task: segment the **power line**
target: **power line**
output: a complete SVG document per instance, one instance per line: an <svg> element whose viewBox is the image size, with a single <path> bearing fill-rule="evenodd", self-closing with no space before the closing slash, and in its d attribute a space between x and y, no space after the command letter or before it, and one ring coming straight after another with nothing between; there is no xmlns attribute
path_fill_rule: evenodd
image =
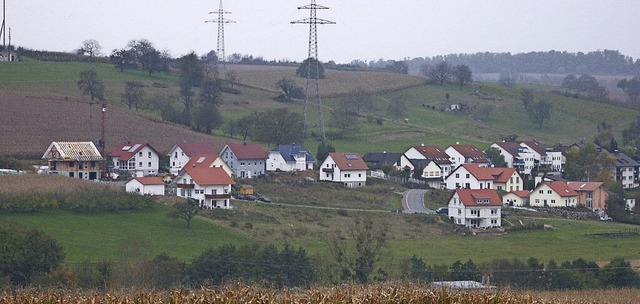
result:
<svg viewBox="0 0 640 304"><path fill-rule="evenodd" d="M216 52L218 56L220 61L224 64L226 60L225 53L224 25L227 23L235 23L235 21L224 18L224 14L232 14L228 11L224 11L223 6L223 1L221 0L219 2L219 9L208 14L217 14L217 19L209 20L204 23L212 22L216 22L218 24L217 43L217 48Z"/></svg>
<svg viewBox="0 0 640 304"><path fill-rule="evenodd" d="M311 4L299 7L297 9L306 9L310 11L310 17L308 18L295 21L292 21L291 24L309 24L310 28L309 33L309 44L307 60L314 59L315 65L311 66L313 62L309 61L307 67L308 67L306 81L304 112L304 118L303 137L307 137L305 133L308 123L308 119L307 117L310 87L313 79L315 90L315 94L317 105L319 109L319 114L323 141L326 141L325 128L322 109L322 102L319 89L319 79L320 63L318 57L317 24L335 24L335 22L319 18L317 18L317 9L329 9L328 7L317 5L315 0L311 0Z"/></svg>

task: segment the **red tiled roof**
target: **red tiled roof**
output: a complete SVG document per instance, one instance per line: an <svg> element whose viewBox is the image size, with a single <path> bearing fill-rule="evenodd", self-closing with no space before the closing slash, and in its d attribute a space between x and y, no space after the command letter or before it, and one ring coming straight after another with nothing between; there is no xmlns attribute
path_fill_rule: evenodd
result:
<svg viewBox="0 0 640 304"><path fill-rule="evenodd" d="M219 157L219 155L215 152L208 154L195 154L191 156L189 160L183 167L183 168L190 167L202 168L211 167L211 166Z"/></svg>
<svg viewBox="0 0 640 304"><path fill-rule="evenodd" d="M576 196L578 195L576 191L569 187L566 182L562 181L554 181L550 182L545 182L544 184L548 185L554 192L558 193L561 197L565 197Z"/></svg>
<svg viewBox="0 0 640 304"><path fill-rule="evenodd" d="M502 201L496 190L490 189L456 189L455 193L457 194L464 206L502 206ZM487 199L490 201L487 203L478 203L478 201L483 199Z"/></svg>
<svg viewBox="0 0 640 304"><path fill-rule="evenodd" d="M436 146L427 146L422 145L418 146L413 146L414 150L415 149L428 159L432 159L438 164L451 164L449 157L440 147Z"/></svg>
<svg viewBox="0 0 640 304"><path fill-rule="evenodd" d="M251 144L244 142L246 143L229 143L226 145L233 153L237 159L268 159L268 152L261 145L257 144Z"/></svg>
<svg viewBox="0 0 640 304"><path fill-rule="evenodd" d="M522 198L526 198L530 196L531 192L532 191L526 190L518 190L520 191L515 191L509 192L517 196Z"/></svg>
<svg viewBox="0 0 640 304"><path fill-rule="evenodd" d="M525 141L521 143L524 144L532 149L537 153L541 155L546 155L546 146L534 140L535 141Z"/></svg>
<svg viewBox="0 0 640 304"><path fill-rule="evenodd" d="M211 144L206 142L198 142L194 143L183 143L176 145L189 157L191 157L196 154L217 154L217 152Z"/></svg>
<svg viewBox="0 0 640 304"><path fill-rule="evenodd" d="M219 167L209 168L198 168L188 167L183 170L194 180L194 184L203 185L221 185L236 184L233 180L227 173L225 170Z"/></svg>
<svg viewBox="0 0 640 304"><path fill-rule="evenodd" d="M337 167L342 171L365 170L370 170L366 164L362 159L357 153L344 153L332 152L328 154L335 163Z"/></svg>
<svg viewBox="0 0 640 304"><path fill-rule="evenodd" d="M481 167L475 163L469 164L462 164L461 167L463 167L478 180L492 180L499 183L504 183L508 182L511 177L516 170L515 168L493 167Z"/></svg>
<svg viewBox="0 0 640 304"><path fill-rule="evenodd" d="M131 159L139 151L148 146L152 150L157 154L158 154L156 150L151 146L147 143L127 143L117 146L108 156L115 157L122 161Z"/></svg>
<svg viewBox="0 0 640 304"><path fill-rule="evenodd" d="M145 185L164 185L164 181L159 177L136 177L135 180L136 180L142 184Z"/></svg>
<svg viewBox="0 0 640 304"><path fill-rule="evenodd" d="M594 191L603 185L603 183L601 182L587 182L569 181L571 182L567 182L567 186L572 189L576 191Z"/></svg>
<svg viewBox="0 0 640 304"><path fill-rule="evenodd" d="M466 158L471 158L474 162L479 163L490 163L490 161L482 150L473 145L453 145L449 146L451 147L457 151Z"/></svg>

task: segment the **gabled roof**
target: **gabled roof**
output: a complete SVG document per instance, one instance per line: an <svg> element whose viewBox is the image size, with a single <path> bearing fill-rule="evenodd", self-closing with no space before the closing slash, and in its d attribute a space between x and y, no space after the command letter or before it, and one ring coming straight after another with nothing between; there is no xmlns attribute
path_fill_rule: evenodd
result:
<svg viewBox="0 0 640 304"><path fill-rule="evenodd" d="M494 142L495 145L499 146L503 150L508 153L515 157L518 157L520 153L518 152L524 147L521 147L520 143L514 141L508 142L502 141L504 142Z"/></svg>
<svg viewBox="0 0 640 304"><path fill-rule="evenodd" d="M253 159L257 159L266 160L268 157L268 153L261 145L257 144L250 144L246 142L241 143L228 143L224 148L228 147L233 153L237 159L242 160Z"/></svg>
<svg viewBox="0 0 640 304"><path fill-rule="evenodd" d="M52 142L41 158L43 159L50 160L82 161L102 161L103 159L100 153L94 144L90 142Z"/></svg>
<svg viewBox="0 0 640 304"><path fill-rule="evenodd" d="M184 143L177 144L172 148L168 154L170 156L175 149L179 147L185 154L186 156L191 157L196 154L217 154L214 148L210 143L204 142L189 143L183 142Z"/></svg>
<svg viewBox="0 0 640 304"><path fill-rule="evenodd" d="M390 153L384 152L382 153L366 153L363 158L365 162L370 164L376 168L381 168L386 165L391 164L391 165L398 164L403 153Z"/></svg>
<svg viewBox="0 0 640 304"><path fill-rule="evenodd" d="M363 170L369 170L368 166L357 153L346 153L330 152L329 157L335 162L337 167L342 171Z"/></svg>
<svg viewBox="0 0 640 304"><path fill-rule="evenodd" d="M145 185L164 185L164 181L159 177L137 177L131 180L136 180L142 184Z"/></svg>
<svg viewBox="0 0 640 304"><path fill-rule="evenodd" d="M179 176L187 174L192 178L195 184L202 185L221 185L236 184L233 180L227 173L225 170L219 167L208 168L199 168L187 167L181 172Z"/></svg>
<svg viewBox="0 0 640 304"><path fill-rule="evenodd" d="M463 205L468 207L473 206L502 206L502 201L496 190L490 189L456 189L454 195L457 194L461 201ZM486 203L482 202L486 200L488 201Z"/></svg>
<svg viewBox="0 0 640 304"><path fill-rule="evenodd" d="M563 181L554 181L550 182L545 182L538 187L538 188L545 184L551 188L552 190L562 197L565 197L578 196L578 193L567 185L567 183Z"/></svg>
<svg viewBox="0 0 640 304"><path fill-rule="evenodd" d="M457 168L452 173L456 171L461 167L465 169L478 180L491 180L498 183L504 183L508 182L512 175L517 172L515 168L497 167L481 167L476 163L468 163L461 165Z"/></svg>
<svg viewBox="0 0 640 304"><path fill-rule="evenodd" d="M159 154L152 146L147 143L135 143L127 142L129 143L122 144L116 147L108 156L114 157L120 160L128 160L135 156L138 152L142 150L143 148L148 147L157 154Z"/></svg>
<svg viewBox="0 0 640 304"><path fill-rule="evenodd" d="M305 153L306 157L305 158L307 162L314 162L316 161L309 151L300 145L296 144L289 145L279 145L270 151L274 152L278 152L283 158L287 162L296 162L294 157L301 153Z"/></svg>
<svg viewBox="0 0 640 304"><path fill-rule="evenodd" d="M433 146L417 145L412 147L420 153L426 158L433 159L436 163L440 165L447 164L452 164L449 158L449 155L446 154L445 150L443 150L437 146Z"/></svg>
<svg viewBox="0 0 640 304"><path fill-rule="evenodd" d="M617 152L619 153L615 153L616 160L615 165L617 167L640 167L640 163L639 163L630 157L625 154L621 152Z"/></svg>
<svg viewBox="0 0 640 304"><path fill-rule="evenodd" d="M462 145L456 144L458 145L453 145L449 146L465 157L465 158L473 160L473 162L478 163L490 163L490 161L487 157L485 153L474 145Z"/></svg>
<svg viewBox="0 0 640 304"><path fill-rule="evenodd" d="M603 182L589 182L569 181L571 182L567 182L567 186L577 192L584 191L594 191L599 188L603 186Z"/></svg>
<svg viewBox="0 0 640 304"><path fill-rule="evenodd" d="M532 149L537 153L540 155L546 155L547 151L547 146L544 145L537 141L533 140L534 141L524 141L520 144L523 144Z"/></svg>
<svg viewBox="0 0 640 304"><path fill-rule="evenodd" d="M189 167L204 168L211 167L214 162L219 158L219 155L215 152L208 154L196 154L192 155L188 162L182 167L184 168Z"/></svg>
<svg viewBox="0 0 640 304"><path fill-rule="evenodd" d="M531 191L527 190L517 190L519 191L514 191L508 192L515 195L521 198L526 198L530 197Z"/></svg>
<svg viewBox="0 0 640 304"><path fill-rule="evenodd" d="M434 162L439 168L440 166L432 159L428 159L409 159L409 162L417 169L418 169L422 170L432 162Z"/></svg>

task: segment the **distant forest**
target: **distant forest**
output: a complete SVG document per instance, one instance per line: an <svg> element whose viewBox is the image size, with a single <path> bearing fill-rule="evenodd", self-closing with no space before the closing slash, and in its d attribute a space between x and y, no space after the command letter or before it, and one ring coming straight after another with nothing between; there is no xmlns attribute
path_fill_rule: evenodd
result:
<svg viewBox="0 0 640 304"><path fill-rule="evenodd" d="M529 73L550 74L580 74L623 76L635 76L640 75L640 59L635 60L631 57L622 54L616 50L608 50L585 53L580 52L574 53L555 51L535 52L513 54L509 53L493 53L489 52L470 54L457 54L441 55L428 58L421 57L404 60L409 69L409 73L419 75L425 65L434 66L440 62L445 61L452 66L461 65L466 65L470 67L474 74L498 73L502 75ZM360 60L353 60L350 65L372 68L384 68L394 61L381 59L366 63Z"/></svg>

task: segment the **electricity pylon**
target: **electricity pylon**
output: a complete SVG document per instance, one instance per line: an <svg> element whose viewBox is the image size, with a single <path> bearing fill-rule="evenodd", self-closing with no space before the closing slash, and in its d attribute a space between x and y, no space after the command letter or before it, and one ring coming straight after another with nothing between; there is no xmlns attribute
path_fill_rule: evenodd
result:
<svg viewBox="0 0 640 304"><path fill-rule="evenodd" d="M290 22L293 24L310 24L308 56L306 60L310 60L308 66L306 81L304 113L304 118L303 137L306 137L306 130L308 122L307 115L311 83L313 79L315 89L315 94L317 105L319 109L320 124L321 124L322 139L326 142L325 129L322 108L322 103L319 88L319 69L320 62L318 58L317 24L335 24L335 22L319 18L317 18L317 9L329 9L328 7L317 5L315 0L311 0L311 4L299 7L297 9L306 9L310 11L310 17L308 18ZM312 63L310 59L314 59Z"/></svg>
<svg viewBox="0 0 640 304"><path fill-rule="evenodd" d="M208 14L217 14L217 19L209 20L204 23L212 22L216 22L218 25L217 44L217 48L216 53L217 51L218 60L224 64L226 60L225 53L224 25L227 23L235 23L235 21L224 18L224 14L231 14L231 12L223 10L223 2L224 1L220 0L219 5L219 9Z"/></svg>

